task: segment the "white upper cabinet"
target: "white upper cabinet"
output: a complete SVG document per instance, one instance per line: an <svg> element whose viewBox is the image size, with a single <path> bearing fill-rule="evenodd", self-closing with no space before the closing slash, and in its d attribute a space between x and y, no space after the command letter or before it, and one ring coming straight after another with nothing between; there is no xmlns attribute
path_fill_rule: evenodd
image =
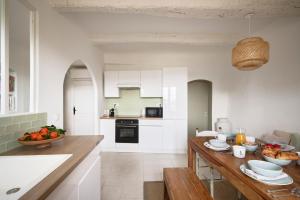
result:
<svg viewBox="0 0 300 200"><path fill-rule="evenodd" d="M107 97L119 97L118 79L118 71L105 71L104 74L104 96Z"/></svg>
<svg viewBox="0 0 300 200"><path fill-rule="evenodd" d="M164 119L187 119L187 69L185 68L164 68L163 71L163 115Z"/></svg>
<svg viewBox="0 0 300 200"><path fill-rule="evenodd" d="M144 71L141 71L141 85L140 96L143 97L162 97L162 71L160 70L148 70Z"/></svg>
<svg viewBox="0 0 300 200"><path fill-rule="evenodd" d="M119 71L118 74L118 86L121 87L140 87L140 71Z"/></svg>

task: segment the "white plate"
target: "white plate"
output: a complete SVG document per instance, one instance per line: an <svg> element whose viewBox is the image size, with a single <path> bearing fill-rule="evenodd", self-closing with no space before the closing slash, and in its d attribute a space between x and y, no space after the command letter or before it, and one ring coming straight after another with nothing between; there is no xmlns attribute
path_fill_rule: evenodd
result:
<svg viewBox="0 0 300 200"><path fill-rule="evenodd" d="M281 179L273 180L259 180L255 177L248 173L247 173L245 169L249 169L250 170L245 164L243 164L240 166L240 170L246 175L259 182L269 185L281 185L281 186L285 185L289 185L293 183L293 179L289 176Z"/></svg>
<svg viewBox="0 0 300 200"><path fill-rule="evenodd" d="M224 151L230 149L230 145L227 144L227 146L223 148L214 147L213 145L209 144L209 142L204 142L204 146L215 151Z"/></svg>
<svg viewBox="0 0 300 200"><path fill-rule="evenodd" d="M226 141L224 141L217 139L210 139L209 142L209 144L213 146L213 147L220 148L226 148L228 144L227 145Z"/></svg>
<svg viewBox="0 0 300 200"><path fill-rule="evenodd" d="M283 144L279 144L281 145L281 151L291 151L295 149L295 147L290 145Z"/></svg>

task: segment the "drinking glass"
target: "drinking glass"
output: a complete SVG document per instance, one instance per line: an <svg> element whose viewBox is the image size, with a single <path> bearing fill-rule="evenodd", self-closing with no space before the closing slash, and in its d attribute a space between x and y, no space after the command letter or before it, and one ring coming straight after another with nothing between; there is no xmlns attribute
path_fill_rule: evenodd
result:
<svg viewBox="0 0 300 200"><path fill-rule="evenodd" d="M237 145L241 145L246 142L246 138L245 131L246 133L245 129L241 128L240 128L236 130L236 139L235 137L236 143Z"/></svg>

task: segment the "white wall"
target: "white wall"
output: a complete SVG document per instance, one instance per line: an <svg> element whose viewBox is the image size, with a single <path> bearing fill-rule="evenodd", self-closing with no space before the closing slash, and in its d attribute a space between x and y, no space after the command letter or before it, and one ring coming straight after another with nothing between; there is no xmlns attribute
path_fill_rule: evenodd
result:
<svg viewBox="0 0 300 200"><path fill-rule="evenodd" d="M231 65L231 47L205 47L198 49L190 48L190 49L178 47L176 48L167 48L169 49L159 48L152 50L127 51L121 52L113 51L105 53L104 58L105 64L105 68L113 70L116 69L149 69L167 67L188 67L188 81L202 79L207 80L212 82L212 123L214 123L218 117L225 117L228 115L230 87L234 81L233 78L236 71Z"/></svg>
<svg viewBox="0 0 300 200"><path fill-rule="evenodd" d="M96 107L99 108L96 113L95 119L99 117L100 108L102 107L103 98L102 91L102 72L103 54L89 42L85 34L78 28L50 7L47 0L29 0L32 5L37 9L39 16L39 68L38 77L39 81L38 86L38 111L48 113L48 121L50 124L57 115L58 119L56 126L63 127L63 84L66 72L73 62L79 59L86 65L92 75L95 82L97 93Z"/></svg>
<svg viewBox="0 0 300 200"><path fill-rule="evenodd" d="M288 19L279 20L268 26L263 30L256 34L261 36L270 43L270 61L260 69L250 72L238 73L236 77L237 81L232 87L232 94L230 97L230 114L235 127L244 127L248 133L258 136L265 133L271 133L274 129L278 129L293 132L300 132L299 114L300 110L300 42L299 36L300 30L300 18Z"/></svg>

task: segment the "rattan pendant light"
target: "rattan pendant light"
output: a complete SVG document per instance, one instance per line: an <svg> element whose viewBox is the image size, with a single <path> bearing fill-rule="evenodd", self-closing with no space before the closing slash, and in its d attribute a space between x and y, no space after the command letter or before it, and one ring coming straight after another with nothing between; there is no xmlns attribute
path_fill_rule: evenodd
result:
<svg viewBox="0 0 300 200"><path fill-rule="evenodd" d="M247 71L254 70L260 67L264 64L268 62L269 58L269 43L265 41L260 37L249 37L239 41L236 45L232 50L232 65L235 67L240 70ZM249 34L250 36L251 28L251 16L254 14L249 14L245 17L249 19Z"/></svg>

